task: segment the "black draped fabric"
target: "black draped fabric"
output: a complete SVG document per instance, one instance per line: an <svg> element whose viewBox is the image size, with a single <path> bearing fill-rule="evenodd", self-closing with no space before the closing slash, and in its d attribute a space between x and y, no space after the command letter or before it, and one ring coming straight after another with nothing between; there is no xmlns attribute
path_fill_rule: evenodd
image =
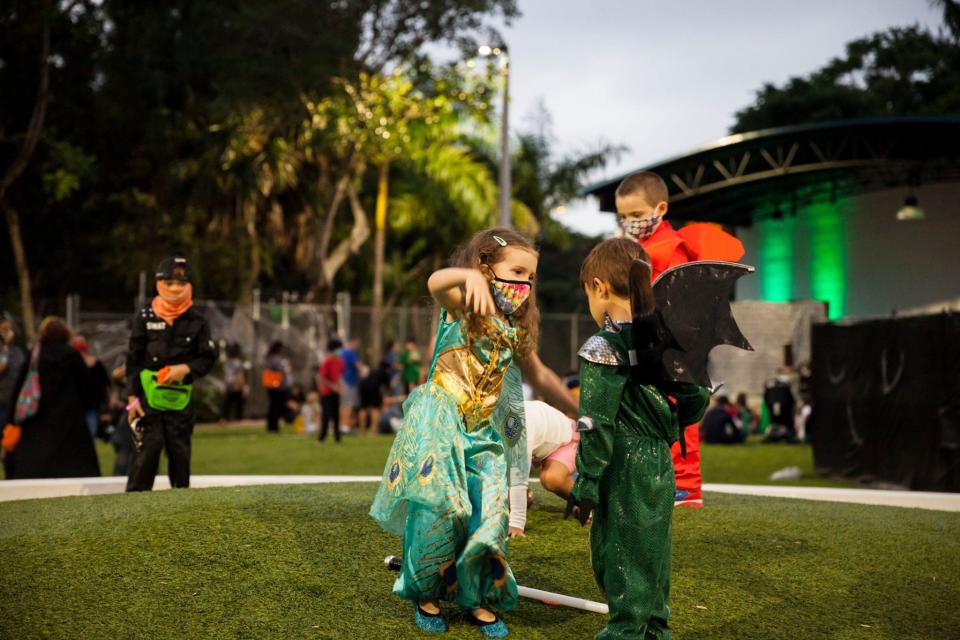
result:
<svg viewBox="0 0 960 640"><path fill-rule="evenodd" d="M68 345L45 345L40 349L38 366L41 394L38 413L23 424L21 439L16 451L15 479L100 476L99 467L92 437L84 420L84 412L90 401L87 395L89 391L88 369L80 353Z"/></svg>
<svg viewBox="0 0 960 640"><path fill-rule="evenodd" d="M887 482L915 490L960 491L960 315L947 314L868 321L845 325L831 324L816 325L813 330L813 412L809 423L816 466L819 472L867 481Z"/></svg>

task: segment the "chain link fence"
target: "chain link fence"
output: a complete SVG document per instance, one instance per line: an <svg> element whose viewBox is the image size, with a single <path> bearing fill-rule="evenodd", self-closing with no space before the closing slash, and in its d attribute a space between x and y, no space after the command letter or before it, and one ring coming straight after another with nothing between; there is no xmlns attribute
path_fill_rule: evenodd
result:
<svg viewBox="0 0 960 640"><path fill-rule="evenodd" d="M274 340L285 343L296 383L308 388L313 386L313 372L322 360L330 337L359 339L361 358L368 365L376 366L369 348L373 327L382 326L384 346L394 340L399 351L407 339L413 339L428 359L439 320L439 309L427 298L415 305L387 308L377 318L370 307L351 305L349 295L341 294L334 305L294 303L285 295L278 301L260 301L258 295L250 305L221 301L197 301L194 306L208 318L214 339L220 344L222 364L227 345L238 345L246 364L250 389L247 405L247 416L264 416L266 409L266 394L260 382L266 350ZM756 351L744 352L727 346L716 349L711 356L710 371L715 380L724 382L728 394L743 391L754 397L762 394L763 384L783 362L786 348L791 347L795 362L809 361L809 339L812 323L826 320L823 305L817 302L777 303L746 301L733 303L734 314ZM585 314L543 313L540 330L539 354L544 363L561 376L578 371L577 351L584 341L597 330L592 318ZM84 312L75 298L67 304L68 320L89 342L91 351L108 367L121 365L127 349L132 313ZM224 390L221 365L197 385L196 395L200 420L218 419Z"/></svg>

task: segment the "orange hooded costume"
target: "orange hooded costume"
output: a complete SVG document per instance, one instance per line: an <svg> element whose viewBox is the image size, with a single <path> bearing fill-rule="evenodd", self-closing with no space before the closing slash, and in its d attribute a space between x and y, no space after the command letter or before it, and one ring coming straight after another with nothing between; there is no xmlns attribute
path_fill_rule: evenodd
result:
<svg viewBox="0 0 960 640"><path fill-rule="evenodd" d="M677 265L692 261L713 260L735 262L741 259L744 254L743 244L735 237L722 230L721 226L710 223L694 223L683 227L678 231L673 229L669 222L664 219L658 226L654 233L641 244L650 257L652 264L652 276L654 280L665 270Z"/></svg>
<svg viewBox="0 0 960 640"><path fill-rule="evenodd" d="M656 279L662 272L674 266L693 261L712 260L736 262L744 255L743 245L738 239L724 231L719 225L708 223L694 223L683 227L678 231L663 219L650 237L640 243L651 259L652 269L652 279ZM702 479L699 449L699 424L685 426L683 436L686 446L686 457L682 457L680 442L675 442L671 448L676 480L676 505L702 508Z"/></svg>

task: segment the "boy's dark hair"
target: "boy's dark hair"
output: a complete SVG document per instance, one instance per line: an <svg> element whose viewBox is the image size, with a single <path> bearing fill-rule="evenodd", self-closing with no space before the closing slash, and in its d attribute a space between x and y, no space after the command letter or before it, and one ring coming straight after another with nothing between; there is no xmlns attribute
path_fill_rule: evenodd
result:
<svg viewBox="0 0 960 640"><path fill-rule="evenodd" d="M338 339L334 338L329 340L327 344L327 352L334 352L342 347L342 342Z"/></svg>
<svg viewBox="0 0 960 640"><path fill-rule="evenodd" d="M641 171L629 175L621 182L616 191L616 197L623 197L642 192L650 204L655 206L661 202L669 202L669 197L667 185L661 177L655 173L647 171Z"/></svg>
<svg viewBox="0 0 960 640"><path fill-rule="evenodd" d="M593 278L609 283L611 292L630 301L630 305L635 321L637 316L651 312L655 305L652 287L650 283L650 257L637 242L623 238L614 238L602 242L594 247L580 266L580 287L593 286Z"/></svg>
<svg viewBox="0 0 960 640"><path fill-rule="evenodd" d="M580 271L580 281L581 287L591 286L594 278L607 282L611 287L613 293L622 297L629 297L630 293L629 284L629 276L630 266L633 260L641 260L649 262L649 257L641 245L634 241L626 238L614 238L600 243L594 247L582 263Z"/></svg>

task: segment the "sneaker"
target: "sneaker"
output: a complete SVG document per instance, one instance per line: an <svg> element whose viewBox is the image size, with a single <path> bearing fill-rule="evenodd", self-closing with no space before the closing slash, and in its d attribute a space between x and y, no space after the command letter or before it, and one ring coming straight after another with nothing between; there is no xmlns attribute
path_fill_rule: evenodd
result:
<svg viewBox="0 0 960 640"><path fill-rule="evenodd" d="M507 636L509 632L508 627L498 616L493 621L485 622L480 620L473 615L472 611L468 611L466 615L466 620L471 624L477 627L486 638L502 638Z"/></svg>
<svg viewBox="0 0 960 640"><path fill-rule="evenodd" d="M426 612L420 607L418 602L413 601L414 611L414 623L422 630L431 633L441 633L447 631L447 624L441 612L433 614Z"/></svg>
<svg viewBox="0 0 960 640"><path fill-rule="evenodd" d="M702 492L700 490L692 491L676 489L674 507L681 506L691 508L702 508L703 506Z"/></svg>

